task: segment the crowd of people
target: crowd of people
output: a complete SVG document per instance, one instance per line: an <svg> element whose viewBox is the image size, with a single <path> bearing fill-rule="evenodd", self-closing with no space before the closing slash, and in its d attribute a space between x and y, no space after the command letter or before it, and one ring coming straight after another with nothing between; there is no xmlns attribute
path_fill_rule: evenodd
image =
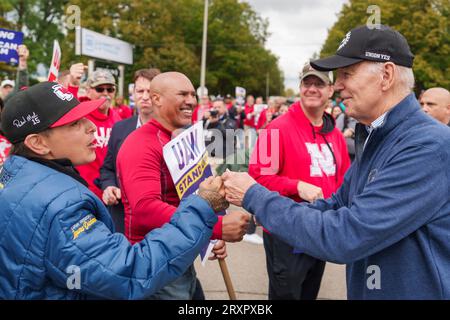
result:
<svg viewBox="0 0 450 320"><path fill-rule="evenodd" d="M245 102L227 95L197 97L191 80L181 73L147 69L135 70L132 108L126 105L122 97L117 97L117 82L109 70L97 69L81 84L87 68L79 62L59 74L58 83L44 82L29 87L27 63L30 54L25 46L20 46L16 80L3 79L0 86L1 127L0 139L0 237L11 240L0 242L0 299L74 299L89 298L182 300L205 299L193 265L194 259L209 240L216 240L210 259L224 259L227 255L226 242L247 241L264 246L269 284L268 299L312 300L317 298L326 261L347 264L347 292L350 299L449 299L450 211L450 92L444 88L429 88L416 99L412 69L414 57L402 35L388 27L378 29L354 28L334 56L305 63L300 73L298 98L247 96ZM173 132L203 122L206 148L218 175L201 183L198 194L180 201L163 154L163 148L173 137ZM76 266L82 274L79 283L69 287L70 266ZM382 271L382 285L368 280L373 265ZM247 210L231 211L222 217L214 214L228 207L230 202ZM254 233L257 223L264 227L263 238Z"/></svg>

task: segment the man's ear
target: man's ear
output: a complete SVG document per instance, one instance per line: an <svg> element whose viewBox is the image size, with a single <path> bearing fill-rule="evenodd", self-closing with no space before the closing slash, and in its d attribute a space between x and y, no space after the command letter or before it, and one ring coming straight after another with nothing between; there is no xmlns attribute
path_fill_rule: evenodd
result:
<svg viewBox="0 0 450 320"><path fill-rule="evenodd" d="M156 92L151 92L151 102L153 107L155 108L159 108L161 106L162 102L162 98L160 94Z"/></svg>
<svg viewBox="0 0 450 320"><path fill-rule="evenodd" d="M39 155L44 156L50 153L50 148L47 143L46 139L41 135L37 134L30 134L25 138L24 143L30 150Z"/></svg>
<svg viewBox="0 0 450 320"><path fill-rule="evenodd" d="M332 84L331 83L330 88L328 98L331 99L334 93L334 85Z"/></svg>
<svg viewBox="0 0 450 320"><path fill-rule="evenodd" d="M386 91L392 87L394 83L394 77L398 77L398 70L395 65L395 64L391 62L388 62L384 64L382 79L382 91Z"/></svg>

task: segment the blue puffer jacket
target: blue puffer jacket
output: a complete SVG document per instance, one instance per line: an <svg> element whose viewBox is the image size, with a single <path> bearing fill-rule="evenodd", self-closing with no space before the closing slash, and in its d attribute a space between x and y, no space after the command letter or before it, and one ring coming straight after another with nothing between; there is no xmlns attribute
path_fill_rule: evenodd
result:
<svg viewBox="0 0 450 320"><path fill-rule="evenodd" d="M148 234L143 241L132 246L122 234L112 233L113 225L107 210L98 198L83 185L71 177L41 164L13 155L5 163L0 176L0 299L84 299L88 298L141 299L149 296L168 283L183 274L209 240L217 217L206 201L197 196L192 196L182 203L170 223Z"/></svg>
<svg viewBox="0 0 450 320"><path fill-rule="evenodd" d="M329 261L347 264L347 290L349 299L450 299L450 129L434 120L422 111L412 93L387 113L384 124L374 130L364 150L362 149L367 133L359 124L356 136L356 160L346 174L342 187L330 199L317 201L312 204L298 203L283 197L256 184L247 191L244 200L244 208L256 214L257 220L273 234L293 246L312 256Z"/></svg>

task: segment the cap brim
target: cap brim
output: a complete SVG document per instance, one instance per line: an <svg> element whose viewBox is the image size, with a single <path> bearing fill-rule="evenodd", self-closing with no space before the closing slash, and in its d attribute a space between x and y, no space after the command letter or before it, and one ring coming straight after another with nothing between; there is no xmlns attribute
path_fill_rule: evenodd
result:
<svg viewBox="0 0 450 320"><path fill-rule="evenodd" d="M116 84L110 81L97 81L99 82L94 82L89 85L93 88L94 88L101 85L111 85L116 86Z"/></svg>
<svg viewBox="0 0 450 320"><path fill-rule="evenodd" d="M320 71L331 71L340 68L346 67L360 62L364 60L363 59L355 58L350 58L337 55L336 55L329 57L312 61L310 63L313 68Z"/></svg>
<svg viewBox="0 0 450 320"><path fill-rule="evenodd" d="M75 107L63 116L57 121L49 127L52 128L59 127L78 120L86 116L98 108L106 102L106 99L98 99L94 100L82 102Z"/></svg>
<svg viewBox="0 0 450 320"><path fill-rule="evenodd" d="M329 84L332 82L327 76L319 72L314 70L315 71L309 71L305 73L300 77L300 81L301 81L309 76L315 76L322 80L324 83Z"/></svg>

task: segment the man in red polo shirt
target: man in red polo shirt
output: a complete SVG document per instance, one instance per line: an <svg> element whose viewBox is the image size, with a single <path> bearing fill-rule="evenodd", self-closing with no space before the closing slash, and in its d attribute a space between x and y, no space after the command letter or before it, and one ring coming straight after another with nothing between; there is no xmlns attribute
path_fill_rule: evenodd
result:
<svg viewBox="0 0 450 320"><path fill-rule="evenodd" d="M158 75L152 81L150 86L153 114L153 119L143 126L130 134L120 149L117 160L117 170L125 211L125 234L132 244L141 241L148 232L167 223L175 212L180 202L173 182L163 156L163 148L171 139L174 131L185 127L191 124L192 113L196 104L196 96L194 88L191 82L185 75L175 72L169 72ZM220 218L213 230L213 239L222 239L226 241L240 241L245 233L249 218L248 214L241 212L232 212ZM154 299L191 299L195 289L195 271L192 265L185 274L153 296ZM223 242L219 242L215 248L215 253L219 258L226 256Z"/></svg>

